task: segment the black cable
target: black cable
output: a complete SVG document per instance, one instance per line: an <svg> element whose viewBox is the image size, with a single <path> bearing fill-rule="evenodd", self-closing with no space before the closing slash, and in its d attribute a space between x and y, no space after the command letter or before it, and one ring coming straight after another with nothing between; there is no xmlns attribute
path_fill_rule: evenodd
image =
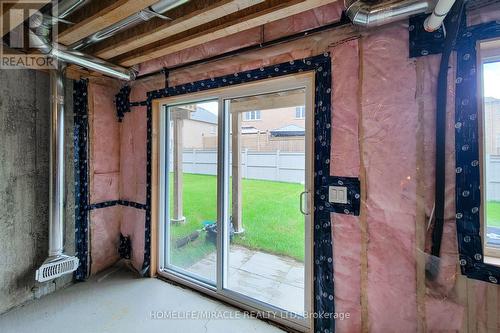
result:
<svg viewBox="0 0 500 333"><path fill-rule="evenodd" d="M447 24L447 34L444 45L439 71L437 89L436 128L436 149L435 172L435 210L434 227L432 231L432 241L431 254L436 257L440 257L440 252L443 232L445 203L445 185L446 168L445 164L446 150L446 117L447 95L449 60L461 27L466 0L457 0L450 11L449 15L450 19Z"/></svg>

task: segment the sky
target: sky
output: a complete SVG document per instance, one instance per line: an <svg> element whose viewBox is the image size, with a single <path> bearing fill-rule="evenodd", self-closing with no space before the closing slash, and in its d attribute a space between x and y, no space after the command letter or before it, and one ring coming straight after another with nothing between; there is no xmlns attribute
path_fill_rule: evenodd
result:
<svg viewBox="0 0 500 333"><path fill-rule="evenodd" d="M488 63L483 65L484 70L483 74L484 78L484 97L492 97L500 99L500 62L494 62L492 63Z"/></svg>
<svg viewBox="0 0 500 333"><path fill-rule="evenodd" d="M213 101L209 102L197 103L198 106L203 108L214 114L218 115L218 102L216 101Z"/></svg>

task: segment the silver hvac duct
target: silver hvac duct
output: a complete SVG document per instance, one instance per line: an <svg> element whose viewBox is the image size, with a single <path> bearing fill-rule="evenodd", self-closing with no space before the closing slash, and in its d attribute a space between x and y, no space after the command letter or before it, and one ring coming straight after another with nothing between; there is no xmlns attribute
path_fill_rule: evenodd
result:
<svg viewBox="0 0 500 333"><path fill-rule="evenodd" d="M133 14L130 16L85 38L78 41L70 45L69 48L75 50L80 50L88 46L108 38L123 30L128 29L142 22L148 21L154 17L159 17L165 19L170 19L162 15L162 14L171 9L181 5L189 1L190 0L160 0L160 1L145 9Z"/></svg>
<svg viewBox="0 0 500 333"><path fill-rule="evenodd" d="M57 8L57 18L63 19L64 18L68 16L74 11L89 1L87 0L60 0L55 8Z"/></svg>
<svg viewBox="0 0 500 333"><path fill-rule="evenodd" d="M50 172L49 195L49 246L48 257L36 272L36 280L40 282L44 282L75 271L78 267L79 263L79 259L73 256L68 256L63 253L64 247L64 217L65 199L64 146L64 117L65 113L64 109L64 65L60 64L58 68L50 71L50 88L51 92L50 107Z"/></svg>
<svg viewBox="0 0 500 333"><path fill-rule="evenodd" d="M134 80L136 76L136 72L132 69L125 68L105 61L102 59L95 57L76 51L62 49L60 45L52 48L50 55L54 58L68 63L77 65L85 68L90 69L108 76L123 80L130 81Z"/></svg>
<svg viewBox="0 0 500 333"><path fill-rule="evenodd" d="M73 64L101 73L108 76L123 80L130 81L134 80L136 76L136 72L132 69L125 68L108 62L102 59L95 57L76 51L66 49L62 46L56 43L50 43L43 37L38 35L32 31L29 31L30 45L39 49L43 53L55 59L66 63Z"/></svg>
<svg viewBox="0 0 500 333"><path fill-rule="evenodd" d="M373 4L369 4L366 0L358 0L347 6L346 13L353 23L354 24L366 27L371 27L384 25L393 22L408 18L413 15L430 12L434 6L435 2L434 0L405 0L397 2Z"/></svg>

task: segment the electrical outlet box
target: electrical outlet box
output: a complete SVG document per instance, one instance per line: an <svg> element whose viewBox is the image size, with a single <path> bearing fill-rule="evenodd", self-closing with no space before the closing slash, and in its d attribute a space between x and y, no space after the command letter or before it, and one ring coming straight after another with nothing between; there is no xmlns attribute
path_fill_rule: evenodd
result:
<svg viewBox="0 0 500 333"><path fill-rule="evenodd" d="M333 203L342 204L347 204L347 187L343 186L329 186L329 202Z"/></svg>

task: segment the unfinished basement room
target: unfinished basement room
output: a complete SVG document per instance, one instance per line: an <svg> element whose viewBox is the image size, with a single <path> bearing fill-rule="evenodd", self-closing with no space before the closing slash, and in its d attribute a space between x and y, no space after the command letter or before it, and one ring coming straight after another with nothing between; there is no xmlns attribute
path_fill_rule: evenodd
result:
<svg viewBox="0 0 500 333"><path fill-rule="evenodd" d="M500 0L0 0L0 275L0 333L140 333L145 332L202 333L500 333Z"/></svg>

